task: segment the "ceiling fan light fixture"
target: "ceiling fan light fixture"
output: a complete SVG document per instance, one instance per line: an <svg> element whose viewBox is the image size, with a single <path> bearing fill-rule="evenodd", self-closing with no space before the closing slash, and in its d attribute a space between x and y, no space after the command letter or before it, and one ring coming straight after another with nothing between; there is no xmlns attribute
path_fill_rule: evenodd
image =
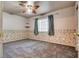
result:
<svg viewBox="0 0 79 59"><path fill-rule="evenodd" d="M32 9L28 9L28 11L27 9L28 13L32 13Z"/></svg>
<svg viewBox="0 0 79 59"><path fill-rule="evenodd" d="M36 11L39 7L39 5L35 5L35 1L31 1L23 2L21 0L19 5L23 7L24 8L23 12L24 11L23 13L27 11L29 14L36 14Z"/></svg>
<svg viewBox="0 0 79 59"><path fill-rule="evenodd" d="M30 15L32 13L32 9L34 2L32 1L28 1L26 5L27 10Z"/></svg>

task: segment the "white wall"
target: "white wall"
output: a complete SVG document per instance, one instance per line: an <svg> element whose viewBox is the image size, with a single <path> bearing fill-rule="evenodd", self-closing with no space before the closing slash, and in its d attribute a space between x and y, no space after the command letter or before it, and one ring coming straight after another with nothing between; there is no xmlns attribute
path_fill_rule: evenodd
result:
<svg viewBox="0 0 79 59"><path fill-rule="evenodd" d="M27 19L21 16L9 14L10 13L3 12L3 29L6 30L26 30L25 26L26 26Z"/></svg>
<svg viewBox="0 0 79 59"><path fill-rule="evenodd" d="M14 15L4 12L3 13L3 31L4 29L3 33L4 31L3 43L14 41L19 40L26 39L27 37L27 32L25 26L26 26L27 18L21 17L23 16Z"/></svg>
<svg viewBox="0 0 79 59"><path fill-rule="evenodd" d="M76 26L77 22L75 21L77 21L75 17L75 7L73 5L72 7L61 9L47 14L39 17L39 18L42 17L47 17L49 15L53 15L54 17L54 21L55 29L76 29ZM29 22L31 27L30 28L29 30L34 31L34 25L33 25L36 17L32 17L34 18L30 18Z"/></svg>

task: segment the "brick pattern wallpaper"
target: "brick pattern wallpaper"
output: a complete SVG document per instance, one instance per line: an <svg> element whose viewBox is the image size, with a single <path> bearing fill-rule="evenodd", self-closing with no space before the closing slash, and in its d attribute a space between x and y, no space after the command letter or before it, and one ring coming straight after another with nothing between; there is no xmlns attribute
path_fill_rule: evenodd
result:
<svg viewBox="0 0 79 59"><path fill-rule="evenodd" d="M76 42L75 43L76 39L74 33L77 31L74 29L70 30L66 29L68 30L64 29L66 30L55 30L55 35L53 36L49 36L48 33L43 32L38 34L36 37L33 32L33 31L17 30L5 30L4 33L3 41L4 43L14 41L25 39L29 38L32 39L38 40L45 41L53 43L61 44L70 46L74 46L75 48Z"/></svg>
<svg viewBox="0 0 79 59"><path fill-rule="evenodd" d="M4 34L3 41L4 43L13 41L25 39L27 38L27 32L24 30L4 30Z"/></svg>
<svg viewBox="0 0 79 59"><path fill-rule="evenodd" d="M55 30L55 35L53 36L49 36L48 33L43 33L45 32L39 33L36 37L33 32L34 31L26 31L30 34L28 36L29 38L38 40L45 41L53 43L61 44L70 46L74 46L75 48L76 40L74 33L77 31L74 29L70 29L72 30L67 29L65 30Z"/></svg>

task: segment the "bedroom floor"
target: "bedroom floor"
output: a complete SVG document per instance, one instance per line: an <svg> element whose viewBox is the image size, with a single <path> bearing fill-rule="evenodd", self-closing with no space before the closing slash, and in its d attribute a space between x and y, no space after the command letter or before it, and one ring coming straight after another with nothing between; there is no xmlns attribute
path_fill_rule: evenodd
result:
<svg viewBox="0 0 79 59"><path fill-rule="evenodd" d="M45 42L41 41L33 40L29 39L27 40L28 39L14 42L6 43L3 45L3 50L4 48L3 53L4 58L77 58L77 50L76 52L74 47L71 47L58 44Z"/></svg>

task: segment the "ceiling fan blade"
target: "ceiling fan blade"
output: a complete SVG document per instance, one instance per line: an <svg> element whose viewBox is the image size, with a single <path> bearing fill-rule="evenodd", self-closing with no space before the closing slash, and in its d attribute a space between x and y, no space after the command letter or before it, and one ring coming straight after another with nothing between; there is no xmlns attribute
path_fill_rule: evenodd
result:
<svg viewBox="0 0 79 59"><path fill-rule="evenodd" d="M21 3L27 3L27 1L18 1Z"/></svg>
<svg viewBox="0 0 79 59"><path fill-rule="evenodd" d="M19 5L24 7L25 5L21 3Z"/></svg>
<svg viewBox="0 0 79 59"><path fill-rule="evenodd" d="M25 13L27 11L22 11L22 13Z"/></svg>
<svg viewBox="0 0 79 59"><path fill-rule="evenodd" d="M41 6L37 5L36 4L35 9L37 9Z"/></svg>
<svg viewBox="0 0 79 59"><path fill-rule="evenodd" d="M36 11L34 10L33 9L32 13L36 14Z"/></svg>
<svg viewBox="0 0 79 59"><path fill-rule="evenodd" d="M19 5L24 7L27 2L28 1L18 1L20 2Z"/></svg>
<svg viewBox="0 0 79 59"><path fill-rule="evenodd" d="M27 11L27 9L23 9L22 12L22 13L26 13Z"/></svg>

